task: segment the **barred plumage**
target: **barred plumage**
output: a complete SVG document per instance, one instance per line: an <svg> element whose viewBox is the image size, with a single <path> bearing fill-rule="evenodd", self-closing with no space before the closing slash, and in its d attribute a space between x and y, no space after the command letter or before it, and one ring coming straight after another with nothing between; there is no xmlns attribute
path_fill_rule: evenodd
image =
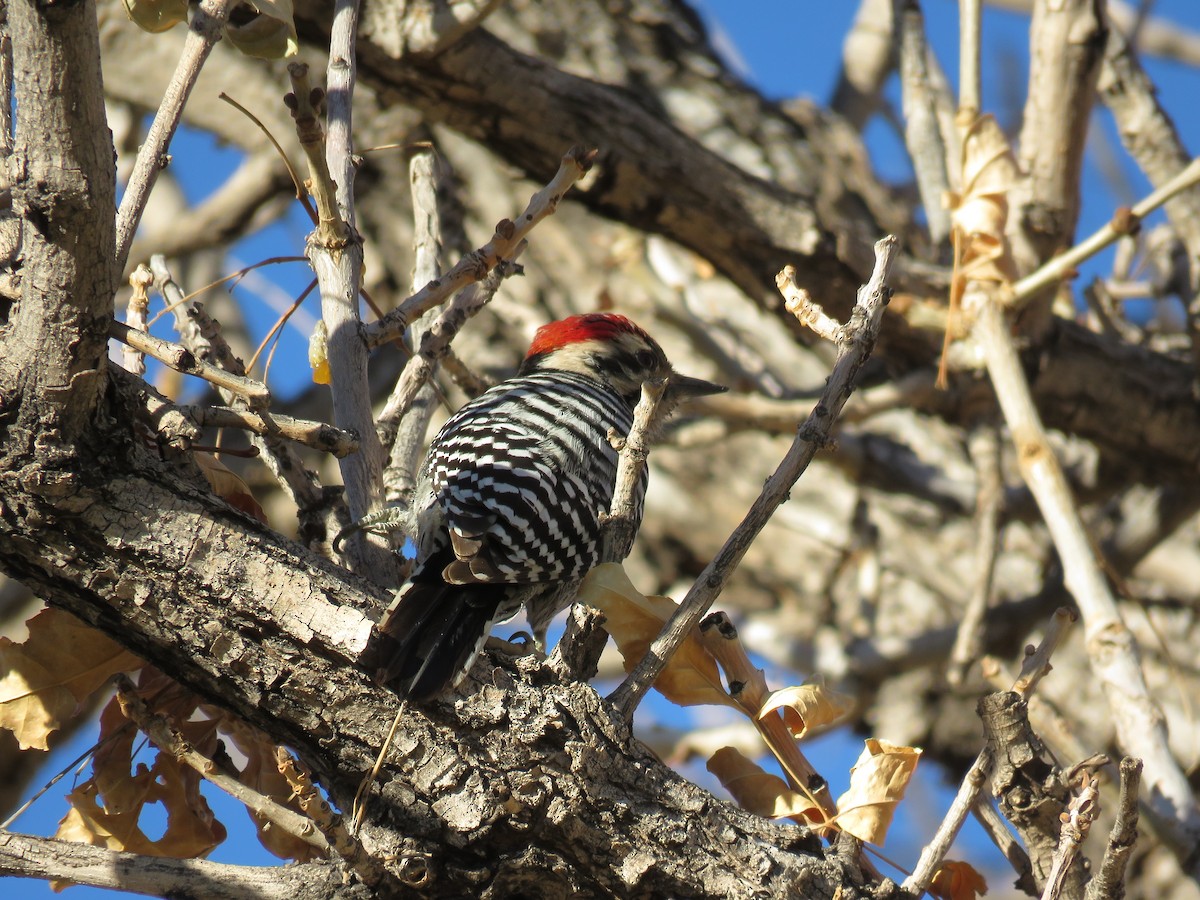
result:
<svg viewBox="0 0 1200 900"><path fill-rule="evenodd" d="M659 411L662 420L678 400L724 388L674 373L661 348L642 330L620 315L592 314L552 323L540 330L518 375L485 392L453 415L435 437L420 471L413 499L416 522L417 561L412 576L376 630L361 662L380 682L417 701L432 698L459 681L476 657L492 624L514 616L523 602L540 645L552 616L571 602L581 577L601 560L600 517L610 508L618 459L609 434L627 435L643 380L668 378L667 396ZM635 518L640 522L648 475L644 472L635 494Z"/></svg>

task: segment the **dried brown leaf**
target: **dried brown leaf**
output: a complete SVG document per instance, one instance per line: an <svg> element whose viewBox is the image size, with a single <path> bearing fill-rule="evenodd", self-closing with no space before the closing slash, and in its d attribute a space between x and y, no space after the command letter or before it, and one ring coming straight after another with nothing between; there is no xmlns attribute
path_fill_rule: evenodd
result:
<svg viewBox="0 0 1200 900"><path fill-rule="evenodd" d="M47 607L28 621L28 638L19 644L0 637L0 726L13 732L22 749L47 750L47 736L76 714L82 702L116 673L138 668L143 664L139 658L129 653L101 632L71 615L56 609Z"/></svg>
<svg viewBox="0 0 1200 900"><path fill-rule="evenodd" d="M990 114L976 117L963 136L962 149L963 195L952 195L948 203L955 232L957 277L1008 283L1014 279L1015 273L1005 237L1008 208L1007 194L1020 176L1019 168L1003 130Z"/></svg>
<svg viewBox="0 0 1200 900"><path fill-rule="evenodd" d="M929 892L942 900L975 900L979 896L986 895L988 889L986 880L976 869L966 862L946 860L934 875L929 887Z"/></svg>
<svg viewBox="0 0 1200 900"><path fill-rule="evenodd" d="M199 792L200 776L168 754L160 752L150 769L141 764L132 779L137 788L138 800L126 809L118 812L101 804L99 791L95 779L89 779L66 796L72 808L61 821L55 837L120 851L179 858L192 858L205 856L226 837L225 828L216 818ZM167 815L167 828L160 838L152 840L141 830L139 820L145 805L161 802Z"/></svg>
<svg viewBox="0 0 1200 900"><path fill-rule="evenodd" d="M839 798L837 824L844 831L861 840L878 845L883 844L896 807L902 798L919 759L922 750L875 739L866 739L864 751L851 771L851 779L848 791Z"/></svg>
<svg viewBox="0 0 1200 900"><path fill-rule="evenodd" d="M810 729L836 722L845 717L854 707L854 699L828 688L821 677L815 677L798 686L794 686L771 692L756 715L760 719L777 709L782 710L784 718L793 736L800 740Z"/></svg>
<svg viewBox="0 0 1200 900"><path fill-rule="evenodd" d="M717 777L741 807L756 814L770 818L790 817L800 822L824 820L824 816L820 808L803 795L791 789L784 780L763 770L755 763L733 747L725 747L713 754L707 764L708 771Z"/></svg>
<svg viewBox="0 0 1200 900"><path fill-rule="evenodd" d="M248 485L238 476L211 454L197 451L194 455L195 462L208 481L214 493L232 506L254 517L265 524L268 524L265 513L254 497Z"/></svg>
<svg viewBox="0 0 1200 900"><path fill-rule="evenodd" d="M613 637L623 657L626 672L633 671L678 606L667 597L642 595L633 585L619 564L606 563L594 568L582 582L578 596L579 600L600 610L606 617L605 628ZM724 689L715 660L700 643L698 633L694 631L681 645L653 686L671 701L682 706L704 704L738 707Z"/></svg>

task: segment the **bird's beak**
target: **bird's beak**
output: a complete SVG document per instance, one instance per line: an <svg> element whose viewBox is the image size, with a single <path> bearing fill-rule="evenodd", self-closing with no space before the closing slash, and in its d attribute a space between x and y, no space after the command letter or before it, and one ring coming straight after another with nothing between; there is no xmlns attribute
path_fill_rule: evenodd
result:
<svg viewBox="0 0 1200 900"><path fill-rule="evenodd" d="M668 392L676 399L681 400L721 393L729 390L726 386L673 372L669 377Z"/></svg>

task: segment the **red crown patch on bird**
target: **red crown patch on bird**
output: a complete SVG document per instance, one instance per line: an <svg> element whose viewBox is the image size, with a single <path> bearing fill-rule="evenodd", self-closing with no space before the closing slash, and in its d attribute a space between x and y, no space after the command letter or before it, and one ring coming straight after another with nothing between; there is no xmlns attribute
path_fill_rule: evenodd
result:
<svg viewBox="0 0 1200 900"><path fill-rule="evenodd" d="M595 339L606 340L622 333L636 334L649 339L649 335L640 327L623 315L611 313L591 313L573 316L546 324L538 329L527 353L526 358L548 353L573 343Z"/></svg>

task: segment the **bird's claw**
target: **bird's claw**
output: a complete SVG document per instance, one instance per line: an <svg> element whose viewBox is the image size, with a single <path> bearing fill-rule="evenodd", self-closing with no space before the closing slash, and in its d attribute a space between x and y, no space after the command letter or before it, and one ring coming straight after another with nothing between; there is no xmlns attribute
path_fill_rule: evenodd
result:
<svg viewBox="0 0 1200 900"><path fill-rule="evenodd" d="M528 631L517 631L506 640L497 636L489 636L486 642L488 649L500 651L506 655L514 657L530 655L540 650L534 638Z"/></svg>

